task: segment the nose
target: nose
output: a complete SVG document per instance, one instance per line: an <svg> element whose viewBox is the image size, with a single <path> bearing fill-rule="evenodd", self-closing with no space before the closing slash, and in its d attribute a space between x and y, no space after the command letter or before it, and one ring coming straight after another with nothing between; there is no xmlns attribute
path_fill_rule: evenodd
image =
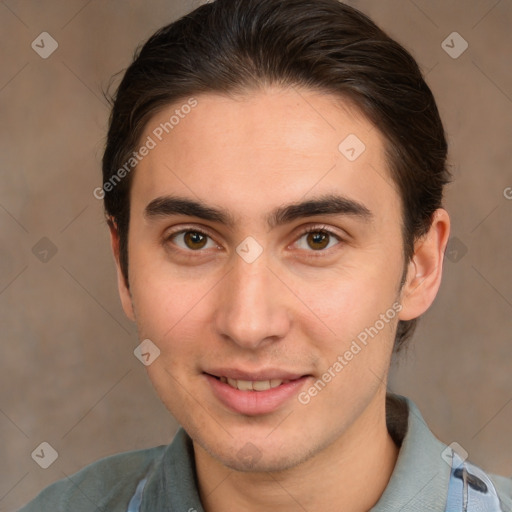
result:
<svg viewBox="0 0 512 512"><path fill-rule="evenodd" d="M220 336L243 348L255 350L264 345L275 342L283 338L290 328L291 320L291 311L288 306L289 292L281 281L269 266L269 262L264 251L252 264L247 262L236 254L234 256L234 265L222 281L218 289L218 300L215 320L216 328Z"/></svg>

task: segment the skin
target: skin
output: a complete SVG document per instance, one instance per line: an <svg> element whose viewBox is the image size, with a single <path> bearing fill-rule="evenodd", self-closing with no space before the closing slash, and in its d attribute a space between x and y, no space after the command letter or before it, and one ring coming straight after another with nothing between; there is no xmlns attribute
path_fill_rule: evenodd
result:
<svg viewBox="0 0 512 512"><path fill-rule="evenodd" d="M335 97L307 90L269 88L235 97L207 94L197 96L198 104L137 166L132 185L129 239L129 290L119 267L117 231L112 228L112 245L118 268L119 291L126 315L137 323L140 339L151 339L162 353L146 370L163 403L193 439L201 499L207 512L235 509L250 511L281 510L366 511L378 501L391 476L399 451L387 432L384 407L388 372L397 322L418 317L432 304L441 282L443 256L451 226L446 210L436 210L429 233L416 243L414 259L407 265L407 280L401 291L399 285L404 270L400 199L384 159L383 136L350 104ZM305 406L295 396L270 414L248 415L232 412L216 399L202 372L211 367L232 367L251 371L273 367L311 376L301 390L306 390L347 350L360 332L371 326L398 300L403 309ZM371 223L343 214L309 216L270 229L264 217L275 207L308 199L327 193L338 193L364 204L374 214ZM183 215L148 217L143 211L152 200L171 193L228 210L236 223L232 226ZM340 153L337 146L351 133L365 143L366 149L353 163ZM263 252L253 263L246 263L235 249L249 235L261 245ZM327 248L319 250L301 230L308 226L332 230ZM209 236L206 247L198 249L181 235L168 236L181 229L200 230ZM151 119L141 140L145 139L159 123L168 120L178 105L171 105ZM238 454L250 440L253 460L244 459Z"/></svg>

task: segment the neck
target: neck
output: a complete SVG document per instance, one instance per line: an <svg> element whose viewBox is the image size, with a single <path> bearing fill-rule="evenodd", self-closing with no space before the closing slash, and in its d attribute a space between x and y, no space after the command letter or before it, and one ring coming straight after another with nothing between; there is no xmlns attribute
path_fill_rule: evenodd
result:
<svg viewBox="0 0 512 512"><path fill-rule="evenodd" d="M387 486L397 459L399 450L389 435L386 424L385 397L379 394L352 425L333 443L299 466L278 472L240 472L231 470L214 459L194 443L199 489L204 509L208 512L219 512L231 509L238 509L250 512L263 512L274 508L284 512L302 510L320 510L327 512L343 511L348 512L362 512L370 510L377 502Z"/></svg>

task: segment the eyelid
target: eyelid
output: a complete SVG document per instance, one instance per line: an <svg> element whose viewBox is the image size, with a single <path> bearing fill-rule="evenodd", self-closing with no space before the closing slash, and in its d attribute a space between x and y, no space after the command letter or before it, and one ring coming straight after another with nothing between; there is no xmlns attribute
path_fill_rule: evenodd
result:
<svg viewBox="0 0 512 512"><path fill-rule="evenodd" d="M214 238L207 228L202 226L194 225L187 225L183 226L180 226L179 229L166 231L164 235L164 239L168 239L175 235L190 231L191 232L198 232L202 234L206 235L213 239Z"/></svg>
<svg viewBox="0 0 512 512"><path fill-rule="evenodd" d="M325 224L318 224L316 225L310 225L302 229L299 233L301 235L311 232L325 232L338 238L342 239L342 235L339 234L327 225Z"/></svg>

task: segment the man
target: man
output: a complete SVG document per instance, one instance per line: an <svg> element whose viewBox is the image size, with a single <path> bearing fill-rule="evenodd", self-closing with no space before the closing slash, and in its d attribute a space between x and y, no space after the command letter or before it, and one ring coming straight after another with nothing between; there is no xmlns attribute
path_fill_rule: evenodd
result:
<svg viewBox="0 0 512 512"><path fill-rule="evenodd" d="M448 181L446 140L435 102L413 58L362 14L334 0L216 0L157 32L148 40L126 72L115 97L103 163L103 184L94 194L104 198L123 309L139 328L140 352L159 397L182 426L170 445L105 458L48 488L22 510L195 511L218 512L230 509L249 511L417 511L512 511L512 482L475 467L432 435L412 401L385 392L390 361L412 334L416 320L430 307L440 286L444 252L450 232L450 218L442 206L443 187Z"/></svg>

